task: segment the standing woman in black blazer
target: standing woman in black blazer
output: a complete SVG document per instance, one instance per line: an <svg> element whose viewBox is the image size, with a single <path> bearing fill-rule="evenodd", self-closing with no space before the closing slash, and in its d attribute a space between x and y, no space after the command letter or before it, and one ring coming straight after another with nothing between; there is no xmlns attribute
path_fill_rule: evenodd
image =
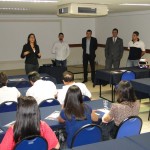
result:
<svg viewBox="0 0 150 150"><path fill-rule="evenodd" d="M39 67L38 58L42 57L41 56L40 50L38 45L37 44L35 36L32 32L31 34L29 34L27 42L28 43L24 45L22 50L21 57L21 58L25 58L26 56L25 65L25 69L27 75L29 72L36 71L38 72Z"/></svg>

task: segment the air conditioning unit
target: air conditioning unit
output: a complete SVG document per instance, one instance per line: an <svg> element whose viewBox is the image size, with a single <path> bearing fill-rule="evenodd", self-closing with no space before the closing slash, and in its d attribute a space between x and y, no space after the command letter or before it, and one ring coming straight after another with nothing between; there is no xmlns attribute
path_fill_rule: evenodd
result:
<svg viewBox="0 0 150 150"><path fill-rule="evenodd" d="M94 17L103 16L108 14L108 10L107 5L93 4L87 4L83 3L85 4L79 3L69 3L71 4L58 5L57 14L59 16L74 17Z"/></svg>

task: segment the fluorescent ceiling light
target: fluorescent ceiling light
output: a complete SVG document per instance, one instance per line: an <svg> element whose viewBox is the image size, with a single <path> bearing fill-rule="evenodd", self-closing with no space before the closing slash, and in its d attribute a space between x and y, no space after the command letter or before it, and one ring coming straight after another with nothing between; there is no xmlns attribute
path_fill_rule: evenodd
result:
<svg viewBox="0 0 150 150"><path fill-rule="evenodd" d="M34 3L32 2L39 3L57 3L59 1L57 0L0 0L0 1L5 2L31 2Z"/></svg>
<svg viewBox="0 0 150 150"><path fill-rule="evenodd" d="M22 11L26 11L31 9L25 8L0 8L0 10L11 10Z"/></svg>
<svg viewBox="0 0 150 150"><path fill-rule="evenodd" d="M119 5L132 6L150 6L150 4L141 4L137 3L139 4L131 3L123 3L125 4L121 4Z"/></svg>

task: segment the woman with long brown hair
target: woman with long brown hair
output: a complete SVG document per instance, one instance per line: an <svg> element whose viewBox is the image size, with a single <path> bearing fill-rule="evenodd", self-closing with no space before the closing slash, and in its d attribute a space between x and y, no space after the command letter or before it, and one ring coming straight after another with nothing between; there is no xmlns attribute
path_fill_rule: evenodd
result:
<svg viewBox="0 0 150 150"><path fill-rule="evenodd" d="M19 97L18 100L18 105L16 115L16 121L14 125L10 127L9 128L6 133L1 144L0 145L0 150L13 150L16 144L24 138L29 137L27 136L39 135L46 139L46 140L48 143L48 150L50 150L54 148L59 149L59 143L54 132L51 129L45 122L40 120L40 111L36 101L34 98L29 96L30 97Z"/></svg>
<svg viewBox="0 0 150 150"><path fill-rule="evenodd" d="M38 58L42 57L41 56L40 50L38 45L37 44L36 38L34 34L32 33L28 35L27 44L24 45L22 50L21 57L21 58L25 58L26 56L25 65L25 69L27 75L29 72L36 71L38 72L39 67Z"/></svg>
<svg viewBox="0 0 150 150"><path fill-rule="evenodd" d="M78 86L74 85L70 87L67 92L64 104L64 107L59 116L58 121L66 124L67 142L68 147L72 146L71 145L71 141L73 136L76 131L84 125L93 123L91 122L94 121L98 121L98 117L91 108L87 105L83 103L81 90L80 89Z"/></svg>

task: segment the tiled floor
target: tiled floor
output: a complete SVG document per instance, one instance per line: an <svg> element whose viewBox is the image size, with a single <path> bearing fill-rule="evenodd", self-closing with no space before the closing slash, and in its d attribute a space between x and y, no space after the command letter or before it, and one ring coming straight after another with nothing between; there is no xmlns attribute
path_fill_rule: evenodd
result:
<svg viewBox="0 0 150 150"><path fill-rule="evenodd" d="M148 115L150 107L149 99L143 99L145 100L141 100L140 112L139 115L141 118L143 122L143 124L142 128L141 133L150 132L150 121L148 121ZM91 91L92 95L92 99L95 100L100 99L99 96L99 87L98 85L93 88L93 85L91 81L87 81L89 82L85 83L89 90ZM108 97L106 98L111 99L111 90L110 85L105 85L107 86L102 87L102 92L103 96ZM82 78L78 79L75 81L78 82L78 81L81 82L82 80Z"/></svg>

